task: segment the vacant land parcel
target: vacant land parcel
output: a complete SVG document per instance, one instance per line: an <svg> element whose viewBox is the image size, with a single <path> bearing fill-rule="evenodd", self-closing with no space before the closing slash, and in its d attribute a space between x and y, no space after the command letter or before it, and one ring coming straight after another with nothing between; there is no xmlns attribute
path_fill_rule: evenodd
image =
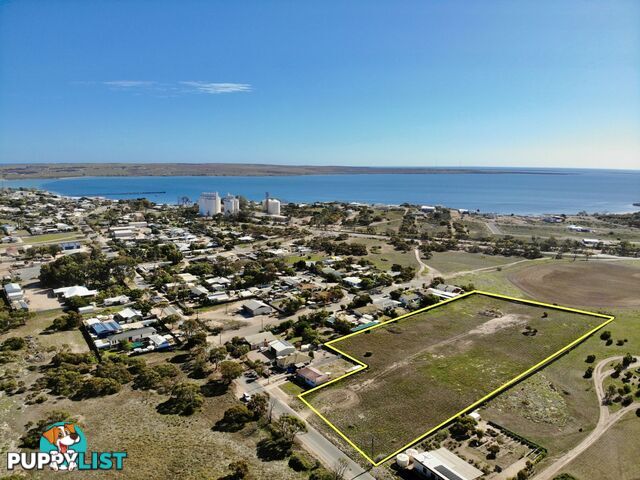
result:
<svg viewBox="0 0 640 480"><path fill-rule="evenodd" d="M331 342L330 347L368 366L368 368L303 394L301 398L311 406L346 439L373 463L379 463L485 399L530 373L609 321L611 317L507 298L479 292L473 292L464 296Z"/></svg>

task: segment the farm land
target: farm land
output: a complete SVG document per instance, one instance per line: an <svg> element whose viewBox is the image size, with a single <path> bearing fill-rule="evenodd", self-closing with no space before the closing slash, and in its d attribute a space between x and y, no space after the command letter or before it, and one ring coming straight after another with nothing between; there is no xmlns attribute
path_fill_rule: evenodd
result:
<svg viewBox="0 0 640 480"><path fill-rule="evenodd" d="M604 322L605 318L506 300L480 294L474 294L430 310L407 317L367 332L342 339L332 344L339 350L368 364L368 369L310 393L304 398L349 438L371 459L379 460L391 454L450 418Z"/></svg>
<svg viewBox="0 0 640 480"><path fill-rule="evenodd" d="M537 466L536 470L542 470L582 441L596 427L599 405L592 379L584 378L585 371L591 364L586 361L589 355L595 355L595 363L610 357L640 352L640 300L633 282L640 276L640 260L608 261L538 260L506 267L501 271L484 272L460 275L449 280L458 283L474 283L479 289L491 289L495 292L543 301L551 291L564 292L567 305L613 315L616 319L603 329L611 333L611 342L604 342L598 334L593 335L558 359L489 402L480 410L483 418L493 421L547 448L549 454ZM608 477L596 472L611 472L611 478L632 479L638 478L625 462L632 450L637 456L637 444L623 440L637 437L638 419L633 413L628 413L596 442L561 471L571 474L580 479ZM514 284L530 276L526 293ZM619 409L619 404L613 403L609 408L613 412ZM605 304L609 307L598 307L594 304ZM592 288L597 288L596 296Z"/></svg>

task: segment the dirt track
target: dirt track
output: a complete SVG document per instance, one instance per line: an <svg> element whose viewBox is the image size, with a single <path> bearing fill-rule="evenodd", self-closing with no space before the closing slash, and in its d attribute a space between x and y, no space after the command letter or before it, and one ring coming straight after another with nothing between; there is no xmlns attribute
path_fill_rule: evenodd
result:
<svg viewBox="0 0 640 480"><path fill-rule="evenodd" d="M612 361L622 360L622 356L616 356L605 359L599 362L595 369L593 376L597 395L600 406L600 415L595 429L579 444L574 448L559 458L552 464L533 478L533 480L549 480L555 476L562 469L592 445L612 426L624 415L628 412L634 410L640 406L640 403L636 402L614 413L609 412L609 407L603 404L604 393L603 382L614 370L602 372L603 368Z"/></svg>
<svg viewBox="0 0 640 480"><path fill-rule="evenodd" d="M531 266L510 274L506 277L516 286L533 297L542 301L567 305L611 308L616 307L629 307L640 306L640 298L637 294L640 289L640 268L613 262L595 261L578 261L570 263L551 263Z"/></svg>

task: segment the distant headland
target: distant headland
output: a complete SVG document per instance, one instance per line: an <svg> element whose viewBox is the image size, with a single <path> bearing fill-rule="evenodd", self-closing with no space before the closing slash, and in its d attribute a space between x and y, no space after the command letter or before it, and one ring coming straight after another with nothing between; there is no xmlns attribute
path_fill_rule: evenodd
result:
<svg viewBox="0 0 640 480"><path fill-rule="evenodd" d="M562 175L562 172L544 170L515 168L437 167L376 167L288 165L265 164L215 163L47 163L19 164L0 164L0 176L8 180L85 177L122 176L278 176L313 175L360 174L531 174Z"/></svg>

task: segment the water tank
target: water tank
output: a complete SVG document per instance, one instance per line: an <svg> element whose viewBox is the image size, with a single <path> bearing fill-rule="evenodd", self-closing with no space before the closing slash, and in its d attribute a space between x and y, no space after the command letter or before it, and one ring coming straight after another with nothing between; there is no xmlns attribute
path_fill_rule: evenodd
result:
<svg viewBox="0 0 640 480"><path fill-rule="evenodd" d="M405 451L405 454L411 459L412 459L417 455L419 454L419 451L416 449L410 448Z"/></svg>
<svg viewBox="0 0 640 480"><path fill-rule="evenodd" d="M399 467L403 468L407 468L409 465L410 459L408 455L403 453L401 453L396 456L396 462Z"/></svg>

